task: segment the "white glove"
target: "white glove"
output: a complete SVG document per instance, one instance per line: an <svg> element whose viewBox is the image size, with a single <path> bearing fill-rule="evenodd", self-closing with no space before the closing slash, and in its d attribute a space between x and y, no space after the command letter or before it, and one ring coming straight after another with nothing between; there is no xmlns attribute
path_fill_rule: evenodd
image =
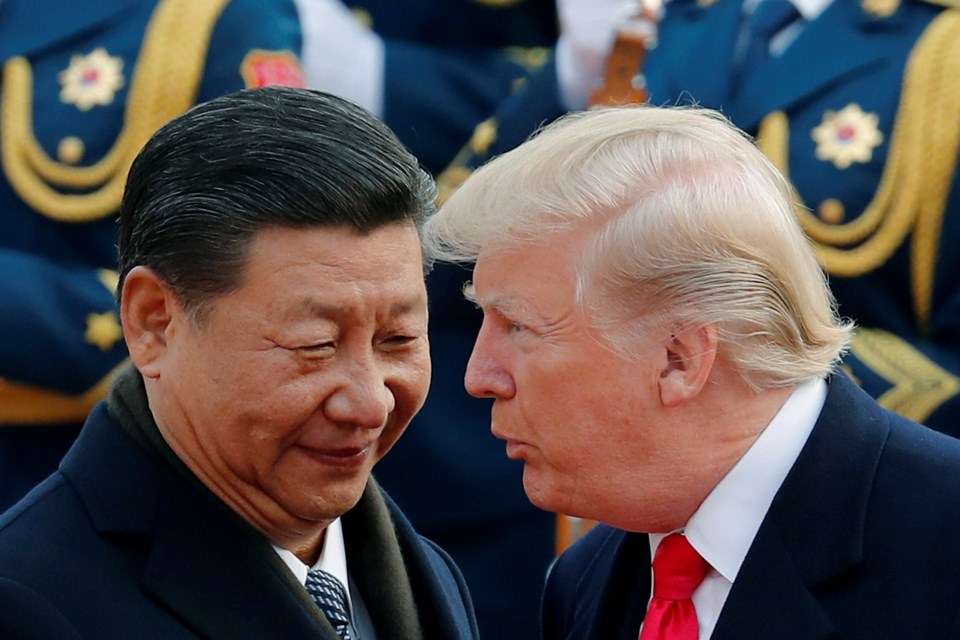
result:
<svg viewBox="0 0 960 640"><path fill-rule="evenodd" d="M380 37L358 21L349 9L339 0L295 0L299 13L303 37L302 58L308 87L334 94L361 105L379 117L383 117L384 45Z"/></svg>
<svg viewBox="0 0 960 640"><path fill-rule="evenodd" d="M557 0L557 10L560 18L561 34L557 42L556 61L559 82L566 109L579 110L585 108L590 93L601 81L606 61L612 47L616 28L620 20L629 15L638 5L637 0Z"/></svg>

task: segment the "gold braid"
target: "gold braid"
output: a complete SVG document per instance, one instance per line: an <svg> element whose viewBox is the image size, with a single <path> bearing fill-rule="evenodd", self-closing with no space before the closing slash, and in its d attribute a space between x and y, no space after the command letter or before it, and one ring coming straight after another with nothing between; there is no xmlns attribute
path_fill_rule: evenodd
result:
<svg viewBox="0 0 960 640"><path fill-rule="evenodd" d="M917 48L918 70L915 86L903 88L930 95L930 106L918 118L917 126L925 129L922 139L926 142L922 151L930 160L923 181L921 208L912 240L912 280L914 292L914 309L921 327L928 331L931 317L934 277L943 219L947 201L954 180L960 148L960 10L952 9L943 12L929 27L925 36L922 50Z"/></svg>
<svg viewBox="0 0 960 640"><path fill-rule="evenodd" d="M814 242L819 263L828 273L843 277L856 277L874 270L888 260L912 230L914 310L921 327L927 328L931 314L934 267L947 196L953 183L960 146L960 118L956 115L960 100L960 11L947 9L935 18L925 30L909 57L886 165L876 193L862 214L850 223L834 225L823 222L801 204L797 208L797 216L806 233ZM789 122L783 112L774 112L764 119L758 134L758 145L782 172L789 175L787 158ZM852 249L839 247L862 242Z"/></svg>
<svg viewBox="0 0 960 640"><path fill-rule="evenodd" d="M123 128L110 151L98 162L90 166L76 167L54 161L42 148L34 134L32 118L33 79L30 64L24 57L14 57L4 64L2 105L0 109L0 136L4 169L13 188L26 203L41 214L61 222L87 222L114 214L119 207L127 172L137 153L156 130L194 104L202 77L210 38L215 24L229 0L162 0L155 8L142 43L125 109ZM81 194L64 194L53 186L91 190Z"/></svg>

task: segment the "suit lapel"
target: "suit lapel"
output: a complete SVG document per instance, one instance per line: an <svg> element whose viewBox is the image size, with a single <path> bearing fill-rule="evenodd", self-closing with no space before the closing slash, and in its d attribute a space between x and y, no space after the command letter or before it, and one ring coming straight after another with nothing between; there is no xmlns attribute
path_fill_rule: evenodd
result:
<svg viewBox="0 0 960 640"><path fill-rule="evenodd" d="M644 534L632 533L605 527L599 527L591 535L607 535L606 539L596 551L592 559L584 563L591 568L577 583L575 599L572 604L575 609L570 618L572 624L567 631L566 640L636 640L647 606L651 591L650 554L648 537Z"/></svg>
<svg viewBox="0 0 960 640"><path fill-rule="evenodd" d="M773 638L784 640L817 640L829 637L833 626L808 588L796 566L788 548L774 527L767 527L766 531L759 533L725 603L711 640L739 640L746 637Z"/></svg>
<svg viewBox="0 0 960 640"><path fill-rule="evenodd" d="M875 473L889 430L878 407L845 376L838 374L830 379L826 403L808 441L777 495L751 547L720 616L713 638L717 640L730 640L746 637L773 637L788 640L815 640L830 636L832 625L815 597L820 587L845 572L855 571L862 560L866 512Z"/></svg>
<svg viewBox="0 0 960 640"><path fill-rule="evenodd" d="M143 587L206 638L228 640L241 637L327 638L337 640L337 635L265 539L220 505L194 491L183 493L178 486L169 487L158 509L154 542L142 578Z"/></svg>
<svg viewBox="0 0 960 640"><path fill-rule="evenodd" d="M141 580L142 587L184 624L200 636L214 640L231 640L242 637L324 638L340 640L267 541L207 492L191 484L168 464L136 442L108 417L104 404L95 408L77 441L60 466L80 496L97 531L142 539L146 555Z"/></svg>
<svg viewBox="0 0 960 640"><path fill-rule="evenodd" d="M754 132L764 116L776 110L786 110L795 104L844 81L845 77L855 74L864 74L885 64L891 53L890 43L887 38L879 37L877 33L885 30L895 34L903 22L901 12L886 18L873 18L860 9L859 0L834 0L819 18L806 25L798 37L779 58L773 60L753 76L748 84L740 89L731 101L727 110L740 127ZM813 60L829 60L829 64L811 64Z"/></svg>

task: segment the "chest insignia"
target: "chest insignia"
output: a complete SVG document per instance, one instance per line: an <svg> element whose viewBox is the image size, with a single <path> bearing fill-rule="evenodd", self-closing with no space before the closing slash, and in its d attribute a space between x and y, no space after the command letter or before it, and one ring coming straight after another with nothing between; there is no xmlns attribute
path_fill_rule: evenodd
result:
<svg viewBox="0 0 960 640"><path fill-rule="evenodd" d="M845 169L855 162L865 163L870 161L874 149L883 142L883 135L878 128L878 118L876 114L864 112L858 104L851 103L838 112L826 111L821 124L813 129L812 136L817 145L816 156L819 160L830 161L839 169Z"/></svg>
<svg viewBox="0 0 960 640"><path fill-rule="evenodd" d="M111 104L117 91L124 86L125 80L122 72L123 62L120 57L110 56L104 48L98 48L86 55L72 55L69 67L57 76L61 85L60 98L62 102L75 105L80 111L88 111L94 106Z"/></svg>

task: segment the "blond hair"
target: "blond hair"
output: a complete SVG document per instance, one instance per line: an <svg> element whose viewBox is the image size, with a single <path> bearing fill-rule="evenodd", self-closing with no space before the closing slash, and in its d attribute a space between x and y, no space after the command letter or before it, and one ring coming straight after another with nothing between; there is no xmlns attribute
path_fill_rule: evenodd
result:
<svg viewBox="0 0 960 640"><path fill-rule="evenodd" d="M836 364L849 342L852 325L837 318L835 302L810 246L795 217L793 193L783 177L744 134L717 112L699 108L631 106L571 114L548 126L521 146L478 169L427 223L424 232L426 250L432 259L473 263L481 253L547 242L552 234L577 233L585 237L578 265L577 293L583 311L616 349L629 357L631 340L643 334L651 318L671 318L683 323L716 325L722 352L754 389L792 385L810 377L826 375Z"/></svg>

